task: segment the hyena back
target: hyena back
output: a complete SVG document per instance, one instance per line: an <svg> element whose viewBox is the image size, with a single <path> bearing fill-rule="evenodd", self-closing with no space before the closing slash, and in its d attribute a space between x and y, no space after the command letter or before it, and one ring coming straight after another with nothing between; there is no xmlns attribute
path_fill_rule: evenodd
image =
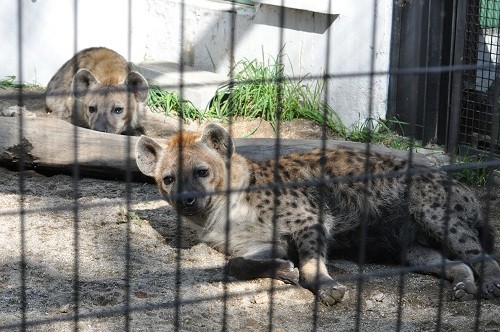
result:
<svg viewBox="0 0 500 332"><path fill-rule="evenodd" d="M131 70L131 65L124 57L112 50L102 47L83 49L69 60L57 71L48 84L46 92L46 104L48 111L56 112L61 118L75 125L99 131L120 134L132 134L136 135L144 133L144 124L146 115L145 104L148 92L148 83L142 75L135 71Z"/></svg>
<svg viewBox="0 0 500 332"><path fill-rule="evenodd" d="M368 220L368 237L379 245L384 244L394 256L403 256L403 263L419 267L423 273L442 275L453 283L452 295L459 300L472 299L479 293L487 298L500 297L500 269L497 263L486 254L474 229L479 212L477 199L466 187L439 172L413 174L409 180L404 173L409 168L405 160L372 153L367 163L365 152L340 148L291 155L260 163L252 162L234 152L232 139L221 126L210 124L201 134L185 132L172 136L163 147L152 139L142 135L136 146L137 165L144 174L154 178L161 193L183 219L197 231L201 240L221 251L228 249L230 254L229 273L240 278L272 277L303 286L316 293L321 301L327 304L339 302L343 298L346 288L331 278L325 265L327 250L344 249L355 241L340 241L344 237L359 238L360 221ZM482 289L478 291L474 278L474 272L482 277ZM297 255L298 269L290 259L292 251ZM362 176L366 171L373 176L365 182ZM448 254L445 258L441 251L444 247ZM453 262L449 259L458 259L462 261Z"/></svg>

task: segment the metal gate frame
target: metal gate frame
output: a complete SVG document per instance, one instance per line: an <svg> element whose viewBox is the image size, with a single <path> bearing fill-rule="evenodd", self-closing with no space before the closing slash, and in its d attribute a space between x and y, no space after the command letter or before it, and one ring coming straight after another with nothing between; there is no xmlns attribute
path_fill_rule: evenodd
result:
<svg viewBox="0 0 500 332"><path fill-rule="evenodd" d="M500 66L496 66L494 80L487 78L490 82L486 91L479 91L477 85L478 71L488 71L488 67L477 62L485 62L478 57L481 31L481 17L482 13L481 6L487 3L480 0L468 0L457 3L456 23L453 64L462 69L454 71L451 91L449 130L446 147L449 152L456 152L460 154L485 154L492 158L500 158L500 152L499 129L500 125ZM473 142L475 136L481 136L485 138L480 142L480 138L476 137L477 142ZM500 5L500 1L496 2Z"/></svg>
<svg viewBox="0 0 500 332"><path fill-rule="evenodd" d="M448 117L449 94L451 83L451 73L453 32L455 25L457 0L451 1L439 1L425 0L423 1L396 1L393 13L393 23L391 53L391 75L389 89L387 118L395 118L408 124L401 134L419 139L425 144L432 142L445 145Z"/></svg>

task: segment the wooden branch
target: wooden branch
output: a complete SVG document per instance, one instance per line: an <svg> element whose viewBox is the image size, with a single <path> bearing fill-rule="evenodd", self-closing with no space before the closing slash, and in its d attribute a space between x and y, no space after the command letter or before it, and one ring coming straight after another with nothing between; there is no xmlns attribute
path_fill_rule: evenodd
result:
<svg viewBox="0 0 500 332"><path fill-rule="evenodd" d="M21 159L27 168L37 168L59 170L71 169L77 162L81 173L102 174L108 174L112 176L122 177L129 163L132 172L138 172L133 152L135 144L138 138L100 132L73 126L69 123L59 119L45 118L23 119L22 140L20 134L20 117L15 118L0 118L0 163L13 166ZM21 157L24 149L25 155ZM130 158L127 165L128 156Z"/></svg>
<svg viewBox="0 0 500 332"><path fill-rule="evenodd" d="M71 172L75 164L79 164L79 172L83 175L97 175L115 178L124 178L128 167L135 176L140 173L135 162L135 147L138 137L129 137L121 135L103 133L87 129L76 127L62 120L49 118L22 119L22 137L20 133L20 117L10 118L0 117L0 165L16 167L21 159L25 168L67 172ZM252 160L265 160L274 158L276 154L276 139L235 139L236 150L241 154ZM315 140L280 140L280 155L301 151L307 151L315 147L321 147L321 141ZM358 149L366 149L365 144L341 141L327 141L327 147L346 146ZM409 153L372 145L372 151L387 153L406 158ZM429 160L422 156L414 155L414 163L418 165L429 165ZM166 139L156 139L161 143Z"/></svg>

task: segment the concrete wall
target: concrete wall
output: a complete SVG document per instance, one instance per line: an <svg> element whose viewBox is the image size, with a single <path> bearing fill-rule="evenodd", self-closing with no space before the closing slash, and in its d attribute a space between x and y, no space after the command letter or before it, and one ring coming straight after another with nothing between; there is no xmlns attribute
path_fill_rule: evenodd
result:
<svg viewBox="0 0 500 332"><path fill-rule="evenodd" d="M92 46L106 46L114 49L127 58L135 60L142 60L144 56L145 26L143 22L147 21L147 7L143 0L131 0L133 13L129 23L129 14L128 1L122 0L79 0L75 9L74 1L64 0L24 0L20 1L0 0L0 34L2 43L0 55L0 78L9 75L15 75L24 82L46 85L57 69L77 51ZM22 32L17 28L21 19ZM18 2L22 4L18 9Z"/></svg>
<svg viewBox="0 0 500 332"><path fill-rule="evenodd" d="M289 73L297 76L312 75L353 75L333 78L327 82L328 102L339 114L347 125L366 117L371 106L375 117L385 117L388 83L388 76L376 76L371 85L369 76L358 76L371 70L386 71L389 67L390 34L392 21L392 1L378 1L375 9L375 0L332 0L330 14L325 14L295 9L285 9L283 19L280 7L265 5L247 6L235 6L229 3L204 0L133 0L130 22L128 12L128 1L118 0L91 0L79 1L75 12L73 1L61 0L21 0L23 8L22 63L22 79L26 82L35 81L43 85L47 83L51 76L75 51L91 46L106 46L114 49L135 62L147 59L181 62L196 68L227 75L232 64L243 59L262 59L266 61L271 57L276 57L281 49L286 56L283 60ZM17 31L18 13L17 2L9 1L2 5L0 16L0 33L6 46L0 54L0 77L13 74L19 76L18 56L19 38Z"/></svg>

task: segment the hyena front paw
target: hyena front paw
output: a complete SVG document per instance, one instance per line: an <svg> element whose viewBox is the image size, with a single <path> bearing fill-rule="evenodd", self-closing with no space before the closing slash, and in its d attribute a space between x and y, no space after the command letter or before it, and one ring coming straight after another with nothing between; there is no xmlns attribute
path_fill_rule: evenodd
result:
<svg viewBox="0 0 500 332"><path fill-rule="evenodd" d="M500 279L493 279L495 280L485 281L482 286L482 294L484 298L489 299L499 298L500 296Z"/></svg>
<svg viewBox="0 0 500 332"><path fill-rule="evenodd" d="M474 299L476 294L477 294L477 287L473 281L467 281L469 280L465 281L460 281L453 284L453 289L452 293L453 299L460 301L465 301L472 300Z"/></svg>
<svg viewBox="0 0 500 332"><path fill-rule="evenodd" d="M317 294L320 301L324 304L329 306L341 302L344 296L346 291L346 287L341 284L336 282L332 285L330 281L330 284L324 285L320 287Z"/></svg>
<svg viewBox="0 0 500 332"><path fill-rule="evenodd" d="M346 291L346 287L330 278L322 277L316 281L302 282L302 286L310 290L317 295L319 301L328 306L341 302L344 296Z"/></svg>

